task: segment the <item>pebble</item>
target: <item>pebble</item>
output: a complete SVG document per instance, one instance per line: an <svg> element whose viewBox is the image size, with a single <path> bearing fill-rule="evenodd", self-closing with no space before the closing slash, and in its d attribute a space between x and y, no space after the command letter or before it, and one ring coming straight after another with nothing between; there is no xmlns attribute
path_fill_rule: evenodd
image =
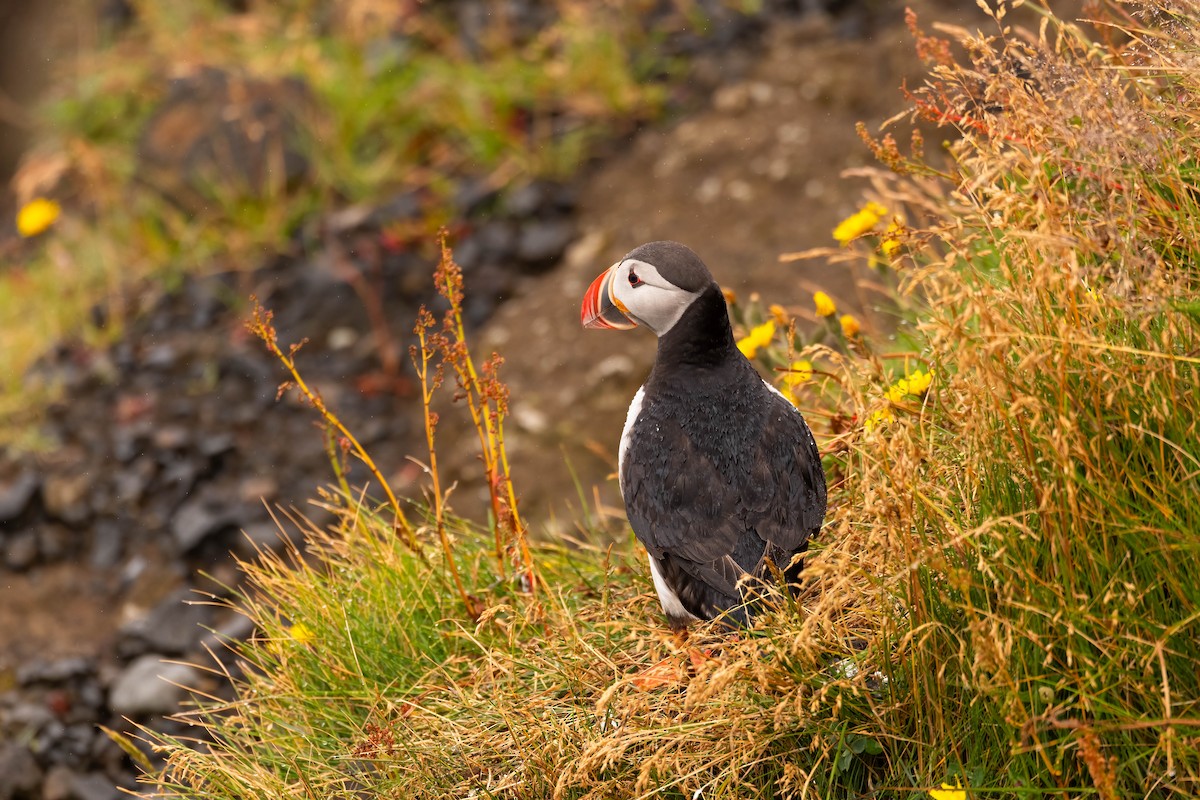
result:
<svg viewBox="0 0 1200 800"><path fill-rule="evenodd" d="M28 569L37 561L38 553L38 543L35 531L26 529L8 536L4 549L4 557L5 563L10 569L20 572Z"/></svg>
<svg viewBox="0 0 1200 800"><path fill-rule="evenodd" d="M184 503L176 512L170 523L171 533L180 553L187 553L195 548L212 535L230 526L232 521L227 511L212 507L204 498L195 498Z"/></svg>
<svg viewBox="0 0 1200 800"><path fill-rule="evenodd" d="M540 268L552 266L562 255L576 234L574 223L568 219L536 220L521 227L516 246L516 254L519 259L527 264Z"/></svg>
<svg viewBox="0 0 1200 800"><path fill-rule="evenodd" d="M202 626L207 624L211 616L211 607L197 602L200 598L188 588L182 588L170 594L144 616L136 618L121 627L118 649L122 654L131 655L152 651L169 655L180 655L188 652L204 633Z"/></svg>
<svg viewBox="0 0 1200 800"><path fill-rule="evenodd" d="M13 480L0 484L0 523L12 521L22 515L28 508L41 483L40 476L34 471L28 468L22 470Z"/></svg>
<svg viewBox="0 0 1200 800"><path fill-rule="evenodd" d="M15 743L0 743L0 800L24 800L32 797L42 780L42 773L36 760L26 747Z"/></svg>
<svg viewBox="0 0 1200 800"><path fill-rule="evenodd" d="M136 717L151 715L166 715L176 712L186 693L182 686L196 685L200 677L200 672L196 667L175 663L165 663L161 654L147 654L136 659L118 675L110 690L109 703L113 712L119 716Z"/></svg>

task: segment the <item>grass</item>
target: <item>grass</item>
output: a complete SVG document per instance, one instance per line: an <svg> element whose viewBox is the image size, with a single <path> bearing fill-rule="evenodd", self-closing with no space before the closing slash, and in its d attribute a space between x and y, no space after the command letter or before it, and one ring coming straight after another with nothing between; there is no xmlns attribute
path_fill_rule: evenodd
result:
<svg viewBox="0 0 1200 800"><path fill-rule="evenodd" d="M836 329L780 333L758 355L765 365L789 364L797 345L815 369L793 392L817 427L831 484L831 510L797 601L735 637L701 625L682 643L661 626L643 561L620 526L611 548L588 544L618 523L595 512L580 522L580 546L532 545L543 593L524 592L514 563L495 564L489 532L449 520L453 546L421 560L355 493L325 494L342 521L333 530L307 530L309 551L245 564L252 587L238 603L261 633L236 649L249 666L234 679L235 700L201 699L189 718L215 742L197 750L181 739L146 733L166 767L146 777L156 788L212 798L262 797L908 797L1193 797L1200 787L1200 385L1196 166L1200 113L1190 100L1200 76L1200 24L1166 6L1118 4L1095 8L1096 24L1084 27L1048 16L1042 31L1005 31L1001 5L994 37L961 37L965 56L911 24L930 65L928 82L910 95L914 112L958 127L948 168L902 152L889 136L870 142L893 171L874 171L878 224L836 256L858 253L872 289L892 297L900 346ZM465 604L448 577L448 557L482 605ZM918 364L933 374L928 386L910 382Z"/></svg>
<svg viewBox="0 0 1200 800"><path fill-rule="evenodd" d="M23 203L54 187L66 213L48 232L23 244L0 280L0 443L26 444L41 404L54 387L32 393L23 376L35 358L66 337L90 346L113 341L137 302L129 298L144 284L169 287L183 272L248 269L309 242L320 213L359 203L377 203L406 190L428 198L419 230L397 230L402 238L431 236L449 217L456 178L470 175L498 188L535 176L568 176L607 138L659 113L662 107L661 60L652 56L655 32L639 29L626 1L599 6L566 0L555 5L553 21L530 39L498 11L473 51L466 46L440 10L410 11L405 4L363 1L334 13L318 2L249 3L245 13L231 13L222 2L139 3L132 28L84 48L39 110L40 139L13 183ZM255 190L228 176L192 187L184 208L146 186L137 158L141 131L170 90L165 77L192 76L204 67L266 81L297 78L307 87L294 144L308 160L308 176L293 187L271 178ZM106 309L104 324L94 321L96 306ZM81 24L80 39L96 34Z"/></svg>

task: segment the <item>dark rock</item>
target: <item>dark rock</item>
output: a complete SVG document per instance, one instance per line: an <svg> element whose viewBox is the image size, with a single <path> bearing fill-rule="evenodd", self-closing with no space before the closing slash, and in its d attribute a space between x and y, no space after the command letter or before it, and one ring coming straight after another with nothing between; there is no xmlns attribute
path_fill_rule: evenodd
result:
<svg viewBox="0 0 1200 800"><path fill-rule="evenodd" d="M69 657L50 661L34 661L23 664L16 672L17 682L24 687L41 684L58 685L93 675L95 671L95 663L93 659L82 657Z"/></svg>
<svg viewBox="0 0 1200 800"><path fill-rule="evenodd" d="M208 538L234 525L236 521L227 509L215 507L202 497L189 500L179 507L170 522L171 533L180 553L188 553L197 547Z"/></svg>
<svg viewBox="0 0 1200 800"><path fill-rule="evenodd" d="M114 713L120 716L137 717L148 715L165 715L175 712L186 693L182 686L196 685L200 677L199 669L191 666L175 663L165 663L161 655L149 654L138 658L118 675L110 690L109 703Z"/></svg>
<svg viewBox="0 0 1200 800"><path fill-rule="evenodd" d="M89 564L93 567L99 569L106 569L116 566L122 556L124 547L122 526L112 519L103 519L97 521L93 528L91 549L89 557Z"/></svg>
<svg viewBox="0 0 1200 800"><path fill-rule="evenodd" d="M216 433L206 436L199 441L199 451L206 458L211 459L216 458L229 452L235 449L236 441L232 435L227 433Z"/></svg>
<svg viewBox="0 0 1200 800"><path fill-rule="evenodd" d="M503 203L503 210L507 215L518 218L525 218L534 216L545 207L551 196L551 188L549 183L544 181L534 181L507 193Z"/></svg>
<svg viewBox="0 0 1200 800"><path fill-rule="evenodd" d="M72 549L72 536L70 531L64 526L52 522L48 522L36 527L36 533L39 551L44 561L51 562L59 561L70 555Z"/></svg>
<svg viewBox="0 0 1200 800"><path fill-rule="evenodd" d="M54 731L54 740L44 739L41 744L44 749L41 754L44 760L59 764L76 765L85 763L93 748L93 740L97 734L92 724L75 724L62 727Z"/></svg>
<svg viewBox="0 0 1200 800"><path fill-rule="evenodd" d="M45 703L23 700L9 710L5 716L5 727L18 733L14 738L21 739L31 738L39 734L54 722L54 716Z"/></svg>
<svg viewBox="0 0 1200 800"><path fill-rule="evenodd" d="M81 773L61 763L50 769L46 776L42 792L42 800L115 800L123 795L117 788L112 780L102 773L94 772Z"/></svg>
<svg viewBox="0 0 1200 800"><path fill-rule="evenodd" d="M187 589L181 589L170 594L145 616L135 619L123 626L120 632L122 639L118 646L125 653L153 651L169 655L179 655L188 651L205 634L202 626L207 624L211 617L212 607L189 601L198 599L195 593Z"/></svg>
<svg viewBox="0 0 1200 800"><path fill-rule="evenodd" d="M486 262L493 262L503 260L512 254L515 248L517 236L513 225L507 222L498 220L492 220L480 226L476 233L476 238L484 252L482 259Z"/></svg>
<svg viewBox="0 0 1200 800"><path fill-rule="evenodd" d="M34 471L30 469L23 469L13 480L0 483L0 523L12 521L22 515L29 507L41 483L40 476Z"/></svg>
<svg viewBox="0 0 1200 800"><path fill-rule="evenodd" d="M376 227L385 227L395 222L416 219L421 216L423 209L423 204L419 195L412 191L407 191L396 194L374 209L370 216L370 223Z"/></svg>
<svg viewBox="0 0 1200 800"><path fill-rule="evenodd" d="M575 226L569 219L552 219L532 221L522 227L517 241L516 254L519 259L527 264L540 268L546 268L553 265L562 255L575 236Z"/></svg>
<svg viewBox="0 0 1200 800"><path fill-rule="evenodd" d="M113 477L113 490L118 503L128 506L133 506L140 502L150 485L158 470L156 460L149 456L140 456L128 466L117 471Z"/></svg>
<svg viewBox="0 0 1200 800"><path fill-rule="evenodd" d="M38 545L36 533L32 530L27 529L8 536L5 542L4 557L6 566L15 571L23 571L32 566L37 561L38 553Z"/></svg>
<svg viewBox="0 0 1200 800"><path fill-rule="evenodd" d="M35 793L42 780L42 773L32 753L24 746L14 743L0 743L0 800L32 800L36 797Z"/></svg>
<svg viewBox="0 0 1200 800"><path fill-rule="evenodd" d="M471 176L460 181L455 194L454 205L462 216L467 217L473 216L494 206L499 195L498 191L485 179L475 176ZM456 259L459 257L456 251Z"/></svg>

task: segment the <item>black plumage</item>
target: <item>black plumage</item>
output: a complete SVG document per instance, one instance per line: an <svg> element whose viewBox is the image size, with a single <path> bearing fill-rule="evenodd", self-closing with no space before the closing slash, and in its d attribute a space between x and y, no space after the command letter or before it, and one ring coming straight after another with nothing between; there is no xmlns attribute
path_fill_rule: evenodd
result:
<svg viewBox="0 0 1200 800"><path fill-rule="evenodd" d="M676 288L684 310L660 331L655 366L634 400L622 439L620 481L630 525L649 553L660 598L672 626L683 626L693 618L712 618L726 612L736 621L748 622L747 604L757 580L770 580L771 563L792 583L799 577L800 555L821 526L826 508L825 479L814 437L798 410L765 382L735 345L724 297L703 263L689 249L674 243L654 243L635 250L609 272L628 264L638 278L652 270ZM636 318L638 295L623 286L618 302L629 317Z"/></svg>

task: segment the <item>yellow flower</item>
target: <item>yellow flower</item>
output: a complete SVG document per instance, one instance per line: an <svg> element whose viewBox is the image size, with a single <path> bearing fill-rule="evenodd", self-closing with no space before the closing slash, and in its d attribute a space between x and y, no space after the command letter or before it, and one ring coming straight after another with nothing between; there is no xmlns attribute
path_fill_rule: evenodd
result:
<svg viewBox="0 0 1200 800"><path fill-rule="evenodd" d="M838 318L844 335L848 338L852 338L860 332L861 326L857 318L850 314L845 314Z"/></svg>
<svg viewBox="0 0 1200 800"><path fill-rule="evenodd" d="M844 246L854 239L872 230L882 217L887 214L887 209L874 202L868 202L858 211L840 222L833 231L833 237Z"/></svg>
<svg viewBox="0 0 1200 800"><path fill-rule="evenodd" d="M867 432L871 432L888 424L894 421L895 417L890 408L885 407L871 412L864 421L864 427Z"/></svg>
<svg viewBox="0 0 1200 800"><path fill-rule="evenodd" d="M947 783L941 783L941 789L933 789L929 790L929 796L935 800L966 800L967 794L963 788L960 780L956 777L954 787Z"/></svg>
<svg viewBox="0 0 1200 800"><path fill-rule="evenodd" d="M902 246L901 238L905 231L904 225L897 220L893 220L883 234L880 249L883 254L889 258L899 251Z"/></svg>
<svg viewBox="0 0 1200 800"><path fill-rule="evenodd" d="M748 358L754 358L759 348L767 346L773 340L776 328L774 320L769 320L759 325L754 327L747 336L737 342L738 349Z"/></svg>
<svg viewBox="0 0 1200 800"><path fill-rule="evenodd" d="M768 309L772 317L779 326L787 326L791 320L790 316L784 307L778 304L771 304Z"/></svg>
<svg viewBox="0 0 1200 800"><path fill-rule="evenodd" d="M735 292L731 289L722 287L721 290L727 304L731 306L737 304L737 297Z"/></svg>
<svg viewBox="0 0 1200 800"><path fill-rule="evenodd" d="M817 315L823 317L829 317L836 313L836 305L830 296L822 291L817 291L813 297Z"/></svg>
<svg viewBox="0 0 1200 800"><path fill-rule="evenodd" d="M16 223L19 234L23 237L33 237L49 228L60 216L61 208L57 202L43 198L36 198L23 206L17 213Z"/></svg>
<svg viewBox="0 0 1200 800"><path fill-rule="evenodd" d="M792 363L787 371L783 373L783 382L789 389L812 379L813 372L813 366L811 362L807 360L799 360Z"/></svg>
<svg viewBox="0 0 1200 800"><path fill-rule="evenodd" d="M900 379L886 390L885 394L888 400L893 403L899 403L907 396L922 396L928 389L932 380L932 372L926 372L918 368L908 376Z"/></svg>
<svg viewBox="0 0 1200 800"><path fill-rule="evenodd" d="M302 645L306 645L312 642L315 638L315 632L309 627L302 622L298 622L288 628L288 633L293 640Z"/></svg>

